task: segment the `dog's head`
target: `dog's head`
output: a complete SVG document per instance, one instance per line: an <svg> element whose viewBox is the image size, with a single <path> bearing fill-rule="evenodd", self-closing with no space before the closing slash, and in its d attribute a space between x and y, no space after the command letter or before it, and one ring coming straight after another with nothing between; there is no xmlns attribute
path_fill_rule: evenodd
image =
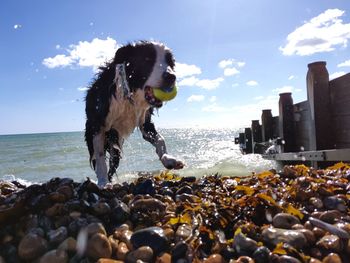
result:
<svg viewBox="0 0 350 263"><path fill-rule="evenodd" d="M175 86L176 76L174 70L175 62L171 50L161 43L143 41L133 44L129 44L118 49L115 55L114 62L116 64L124 64L125 66L126 79L130 88L131 92L136 92L139 90L143 92L143 97L151 106L158 107L162 107L162 101L154 96L153 89L157 88L166 90Z"/></svg>

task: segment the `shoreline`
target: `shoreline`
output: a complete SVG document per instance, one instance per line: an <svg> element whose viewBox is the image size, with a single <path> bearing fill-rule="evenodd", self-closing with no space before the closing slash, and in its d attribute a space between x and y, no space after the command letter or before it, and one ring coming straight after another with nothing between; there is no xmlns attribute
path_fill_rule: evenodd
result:
<svg viewBox="0 0 350 263"><path fill-rule="evenodd" d="M279 172L272 170L244 177L232 177L215 174L199 177L181 177L169 172L163 172L154 176L142 176L132 182L113 185L111 189L100 189L89 180L79 184L68 178L54 178L43 184L26 187L17 182L0 182L0 262L49 262L54 259L58 262L135 262L139 260L146 262L202 262L315 262L349 262L350 254L350 214L349 210L350 194L350 166L340 163L329 169L317 170L302 165L286 166ZM110 258L116 261L104 261L103 258Z"/></svg>

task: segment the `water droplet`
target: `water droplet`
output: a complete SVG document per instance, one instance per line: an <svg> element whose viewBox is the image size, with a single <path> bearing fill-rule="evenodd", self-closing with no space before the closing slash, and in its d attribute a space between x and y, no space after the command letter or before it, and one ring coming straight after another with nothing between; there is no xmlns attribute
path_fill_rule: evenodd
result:
<svg viewBox="0 0 350 263"><path fill-rule="evenodd" d="M285 140L283 140L280 142L284 145L285 144Z"/></svg>
<svg viewBox="0 0 350 263"><path fill-rule="evenodd" d="M130 66L130 62L129 61L126 65L126 66Z"/></svg>
<svg viewBox="0 0 350 263"><path fill-rule="evenodd" d="M127 78L131 79L132 77L132 75L128 75L130 76Z"/></svg>
<svg viewBox="0 0 350 263"><path fill-rule="evenodd" d="M306 161L306 160L305 156L302 156L301 159L302 161Z"/></svg>
<svg viewBox="0 0 350 263"><path fill-rule="evenodd" d="M304 147L302 145L300 148L300 151L304 151Z"/></svg>

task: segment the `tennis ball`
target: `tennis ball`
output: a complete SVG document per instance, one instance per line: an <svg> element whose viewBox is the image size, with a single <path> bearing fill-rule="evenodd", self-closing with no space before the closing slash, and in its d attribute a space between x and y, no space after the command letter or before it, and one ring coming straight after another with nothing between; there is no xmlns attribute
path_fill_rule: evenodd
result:
<svg viewBox="0 0 350 263"><path fill-rule="evenodd" d="M153 91L154 97L162 101L169 101L173 99L177 94L177 88L174 84L174 86L165 91L164 89L156 88L153 89Z"/></svg>

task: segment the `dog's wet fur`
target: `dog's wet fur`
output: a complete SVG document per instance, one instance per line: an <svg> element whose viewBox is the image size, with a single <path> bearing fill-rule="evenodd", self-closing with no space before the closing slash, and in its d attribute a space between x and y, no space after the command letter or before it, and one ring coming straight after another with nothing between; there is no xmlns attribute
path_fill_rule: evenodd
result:
<svg viewBox="0 0 350 263"><path fill-rule="evenodd" d="M183 164L167 154L163 138L156 130L151 118L154 109L162 106L162 102L152 96L152 89L174 86L176 78L174 71L175 63L172 52L165 45L155 42L142 41L135 43L131 43L117 49L114 59L101 68L99 72L87 91L86 100L86 118L85 137L90 157L90 162L96 172L99 186L105 186L110 181L118 166L124 141L136 127L141 130L144 139L153 144L160 159L166 168L182 168ZM125 97L121 85L121 78L118 74L116 68L118 64L124 64L126 78L130 91L129 96ZM107 172L106 153L109 153L109 168Z"/></svg>

